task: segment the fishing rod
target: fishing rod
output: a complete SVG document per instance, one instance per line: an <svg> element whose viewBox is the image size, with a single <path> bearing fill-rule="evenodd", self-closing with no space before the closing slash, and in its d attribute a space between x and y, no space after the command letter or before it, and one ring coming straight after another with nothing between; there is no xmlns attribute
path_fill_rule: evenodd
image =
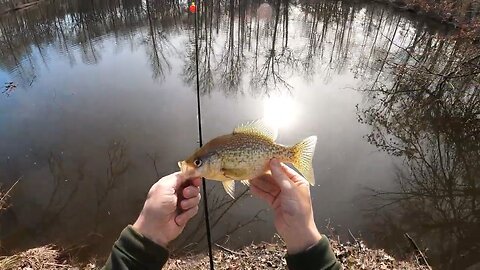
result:
<svg viewBox="0 0 480 270"><path fill-rule="evenodd" d="M195 52L196 74L196 87L197 109L198 135L199 141L199 146L202 147L203 145L202 131L201 110L200 92L199 77L199 68L198 37L197 8L194 0L189 7L189 11L194 14L195 46ZM207 191L206 186L206 182L205 178L202 178L203 197L205 220L206 229L209 255L210 270L214 270L213 254L212 249L212 244L210 226L208 207Z"/></svg>

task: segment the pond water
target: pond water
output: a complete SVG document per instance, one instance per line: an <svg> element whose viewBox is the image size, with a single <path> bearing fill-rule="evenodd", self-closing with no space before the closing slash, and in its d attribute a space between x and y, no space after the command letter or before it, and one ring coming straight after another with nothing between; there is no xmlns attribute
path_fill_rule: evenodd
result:
<svg viewBox="0 0 480 270"><path fill-rule="evenodd" d="M208 0L199 6L199 67L204 141L229 132L238 124L263 117L280 126L278 142L291 145L310 135L319 136L314 161L317 185L311 188L317 225L326 233L335 232L344 240L350 240L348 230L374 246L388 249L399 257L407 256L412 250L402 233L408 232L428 254L432 264L447 269L459 269L478 262L480 235L479 179L480 173L480 114L478 46L466 39L454 38L447 28L377 4L345 1L226 1ZM0 215L0 237L3 253L47 243L57 243L84 258L107 255L118 233L138 215L149 187L160 177L177 170L177 161L184 159L198 146L195 72L194 17L188 14L186 3L174 1L93 0L89 1L46 1L31 9L1 17L0 58L0 83L5 83L0 100L0 181L6 188L20 178L12 194L10 207ZM270 214L263 203L238 186L236 202L226 197L219 183L208 182L214 241L228 246L237 247L256 241L271 240L275 233ZM201 250L205 247L204 213L200 213L173 247L178 251Z"/></svg>

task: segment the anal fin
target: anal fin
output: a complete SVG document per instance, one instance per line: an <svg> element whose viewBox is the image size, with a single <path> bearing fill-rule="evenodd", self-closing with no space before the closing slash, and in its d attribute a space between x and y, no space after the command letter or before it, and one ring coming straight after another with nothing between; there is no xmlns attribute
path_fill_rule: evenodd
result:
<svg viewBox="0 0 480 270"><path fill-rule="evenodd" d="M234 199L235 184L234 180L229 180L225 181L222 181L223 186L228 195L230 196Z"/></svg>
<svg viewBox="0 0 480 270"><path fill-rule="evenodd" d="M250 184L249 180L241 180L241 183L247 186L250 186Z"/></svg>

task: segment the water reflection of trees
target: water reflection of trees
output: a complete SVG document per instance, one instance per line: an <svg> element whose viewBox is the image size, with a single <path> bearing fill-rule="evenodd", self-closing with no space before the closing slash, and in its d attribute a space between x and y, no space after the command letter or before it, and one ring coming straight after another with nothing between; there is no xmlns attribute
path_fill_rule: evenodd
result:
<svg viewBox="0 0 480 270"><path fill-rule="evenodd" d="M211 0L199 9L199 50L200 88L202 93L210 93L215 88L228 94L240 93L267 94L273 90L289 90L291 78L300 76L309 80L313 79L313 75L321 75L328 81L333 73L341 73L351 69L357 77L377 77L377 81L382 81L383 63L386 57L399 49L394 45L393 38L398 45L416 45L418 38L430 33L422 22L412 22L388 10L377 8L373 5L338 1L301 1L293 3L285 0L271 1L267 4L273 12L270 19L260 18L256 12L261 3L257 1L228 1L220 7L220 11L213 12L217 7L217 1ZM187 81L193 84L195 80L195 66L194 33L192 28L189 34L190 40L184 72ZM193 16L189 17L190 24L193 24ZM292 16L303 20L292 20ZM224 24L213 23L219 21ZM293 33L289 28L295 29Z"/></svg>
<svg viewBox="0 0 480 270"><path fill-rule="evenodd" d="M146 42L151 42L151 46L147 46L147 53L149 56L153 74L153 78L164 78L165 72L170 71L171 67L167 56L166 55L167 52L172 50L172 46L168 40L165 30L160 27L159 24L158 19L155 8L150 1L146 1L146 11L148 20L149 30L149 41ZM160 12L160 18L179 18L178 9L170 8L165 9L161 8L159 14ZM160 25L164 25L170 23L170 21L165 21ZM170 13L169 16L165 16L165 13Z"/></svg>
<svg viewBox="0 0 480 270"><path fill-rule="evenodd" d="M126 144L120 140L115 140L108 147L106 155L107 170L105 176L98 173L91 173L92 167L87 165L91 160L79 157L72 159L65 157L63 153L52 152L47 156L48 175L44 178L35 174L33 179L40 184L36 200L25 199L26 194L20 193L14 198L27 207L34 207L40 215L22 222L16 219L16 226L1 234L3 245L7 250L27 247L37 244L53 243L61 245L66 242L65 246L90 249L96 237L107 234L111 227L109 218L111 209L115 209L114 200L130 164ZM78 220L79 214L95 213L90 218ZM72 235L83 234L87 234L80 239L72 240ZM16 217L18 209L13 206L11 214ZM21 186L37 185L26 180ZM38 160L38 165L44 163ZM124 198L128 201L133 198ZM77 233L71 233L73 229Z"/></svg>
<svg viewBox="0 0 480 270"><path fill-rule="evenodd" d="M168 42L166 42L165 31L174 29L180 17L181 8L176 1L153 1L153 4L139 0L131 1L118 0L96 1L59 1L39 4L36 8L30 9L25 12L4 16L0 19L0 29L1 33L0 44L0 66L7 70L15 72L17 80L24 86L31 86L37 75L38 65L45 65L48 69L48 50L50 45L54 46L55 51L67 58L70 65L76 64L78 55L83 63L90 64L97 64L101 59L104 39L114 37L116 46L120 47L127 41L131 48L135 48L139 42L138 29L148 24L148 40L144 43L152 65L153 77L162 77L163 72L169 69L169 64L164 55L167 50ZM159 24L163 25L160 29Z"/></svg>
<svg viewBox="0 0 480 270"><path fill-rule="evenodd" d="M276 1L269 3L275 14L273 19L261 19L256 16L256 10L261 5L261 1L244 1L230 0L223 6L217 1L212 0L205 4L199 13L199 66L201 89L202 93L209 93L214 89L220 89L227 94L243 93L247 87L253 87L249 94L266 93L270 90L289 86L285 78L286 74L282 73L291 61L293 52L285 53L287 49L288 17L289 1ZM195 54L193 45L187 55L188 59L184 72L188 82L195 83ZM192 45L194 36L191 30L190 40ZM283 22L284 29L280 31L280 22ZM223 45L216 44L219 37ZM277 45L282 37L282 46ZM225 24L221 26L219 22L224 20ZM220 35L213 34L221 32Z"/></svg>
<svg viewBox="0 0 480 270"><path fill-rule="evenodd" d="M208 0L199 5L198 15L199 23L199 60L201 93L209 93L213 90L219 90L227 94L248 93L255 95L263 95L275 90L284 91L291 88L291 78L300 76L310 81L315 73L328 80L333 73L341 73L351 69L357 76L379 76L384 68L379 60L397 48L390 41L397 35L396 43L414 45L417 39L426 33L423 23L413 23L388 10L377 8L373 5L338 1L303 1L273 0L265 3L255 0L245 1L231 0L224 2L217 0ZM126 45L133 50L140 46L144 48L151 68L153 78L163 78L171 69L171 59L184 51L177 44L170 44L178 34L186 34L189 38L185 48L184 78L192 85L195 81L195 66L193 16L186 13L186 7L176 1L163 0L133 1L114 0L96 1L61 1L42 5L23 13L3 17L0 21L0 66L16 73L21 86L34 84L40 64L48 67L51 47L73 65L80 61L89 64L95 64L101 61L105 49L102 41L113 38L117 51ZM271 18L258 17L257 10L262 4L271 8Z"/></svg>
<svg viewBox="0 0 480 270"><path fill-rule="evenodd" d="M416 36L408 46L394 54L384 58L382 65L386 67L380 76L393 75L394 80L380 84L376 79L374 85L367 90L372 104L360 110L360 120L372 126L372 131L367 137L371 143L393 155L402 157L406 169L399 169L396 177L398 186L395 191L372 190L375 198L380 199L376 214L380 236L387 238L387 243L398 243L398 232L412 232L429 249L427 253L435 266L447 269L462 269L477 261L480 251L480 151L480 49L468 40L442 38L438 36Z"/></svg>
<svg viewBox="0 0 480 270"><path fill-rule="evenodd" d="M278 0L275 4L275 11L273 29L267 29L271 31L271 44L263 57L263 63L259 68L257 64L258 55L255 55L255 63L252 76L251 84L253 87L263 89L267 95L268 91L279 86L288 89L292 88L285 78L286 73L293 68L296 63L295 52L288 47L288 35L289 1L287 0L282 1ZM282 23L283 29L279 30L280 17L282 17L283 25ZM278 37L282 33L282 43L279 42Z"/></svg>

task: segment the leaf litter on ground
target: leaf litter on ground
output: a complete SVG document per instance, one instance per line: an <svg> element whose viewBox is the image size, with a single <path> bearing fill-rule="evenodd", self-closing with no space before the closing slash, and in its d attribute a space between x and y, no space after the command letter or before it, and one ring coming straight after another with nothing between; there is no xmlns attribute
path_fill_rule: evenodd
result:
<svg viewBox="0 0 480 270"><path fill-rule="evenodd" d="M238 269L287 269L285 258L286 248L282 242L274 243L261 242L257 244L251 244L242 248L234 250L229 249L220 245L216 245L214 252L214 257L215 269L221 270ZM398 260L381 249L370 249L361 241L341 243L337 240L333 239L329 239L335 255L342 264L345 269L395 269L410 270L417 269L421 270L429 268L418 263L413 255L409 261ZM69 256L53 245L48 245L35 248L10 256L0 256L0 269L11 270L16 269L27 270L46 269L44 270L70 269L87 270L100 269L102 264L94 262L86 264L74 264L69 261ZM201 253L202 254L180 255L173 255L164 267L163 270L175 270L184 269L193 270L208 269L209 265L209 259L207 254Z"/></svg>

